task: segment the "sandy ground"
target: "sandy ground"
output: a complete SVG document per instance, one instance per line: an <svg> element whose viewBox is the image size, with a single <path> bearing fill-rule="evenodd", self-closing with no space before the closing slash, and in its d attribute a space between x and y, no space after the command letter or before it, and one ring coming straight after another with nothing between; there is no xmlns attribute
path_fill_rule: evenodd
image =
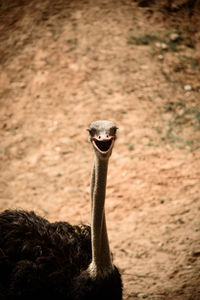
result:
<svg viewBox="0 0 200 300"><path fill-rule="evenodd" d="M78 1L55 0L11 1L7 0L0 3L0 162L0 211L9 208L18 208L35 211L49 220L65 220L73 223L90 223L89 188L93 154L86 129L91 122L98 119L107 119L116 122L119 128L118 138L109 166L106 209L109 237L115 263L121 270L124 284L124 299L165 299L196 300L200 299L200 140L200 20L197 3L193 16L189 16L188 10L173 3L174 10L167 12L164 1L156 1L148 7L144 1Z"/></svg>

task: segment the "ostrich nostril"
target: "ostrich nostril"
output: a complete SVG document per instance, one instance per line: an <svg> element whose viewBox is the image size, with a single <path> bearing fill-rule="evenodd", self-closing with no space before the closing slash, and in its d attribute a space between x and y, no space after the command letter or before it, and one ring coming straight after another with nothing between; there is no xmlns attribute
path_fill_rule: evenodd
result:
<svg viewBox="0 0 200 300"><path fill-rule="evenodd" d="M106 137L108 138L109 136L107 133Z"/></svg>
<svg viewBox="0 0 200 300"><path fill-rule="evenodd" d="M101 139L101 136L97 137L100 139Z"/></svg>

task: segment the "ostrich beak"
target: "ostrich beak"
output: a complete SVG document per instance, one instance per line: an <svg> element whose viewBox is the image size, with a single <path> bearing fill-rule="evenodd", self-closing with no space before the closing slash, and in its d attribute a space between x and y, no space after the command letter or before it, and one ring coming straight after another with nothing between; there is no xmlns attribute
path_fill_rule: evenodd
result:
<svg viewBox="0 0 200 300"><path fill-rule="evenodd" d="M93 137L92 140L93 145L96 149L99 152L103 154L105 154L110 151L113 147L114 143L114 137L112 136L106 137L103 136L99 137Z"/></svg>

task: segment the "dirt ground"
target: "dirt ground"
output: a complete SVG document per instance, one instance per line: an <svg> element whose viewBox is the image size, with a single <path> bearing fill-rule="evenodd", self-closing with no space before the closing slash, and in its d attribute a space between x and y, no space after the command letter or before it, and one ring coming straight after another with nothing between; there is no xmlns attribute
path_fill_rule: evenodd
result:
<svg viewBox="0 0 200 300"><path fill-rule="evenodd" d="M50 0L4 1L0 0L0 201L0 210L11 208L33 210L51 221L64 220L73 223L90 223L89 189L93 154L86 129L91 122L98 119L114 120L119 128L118 137L109 166L106 209L109 237L115 263L121 270L124 286L124 299L163 299L196 300L200 299L200 112L200 27L199 2L197 1L193 10L187 8L186 1L172 1L171 11L166 8L167 1L93 0Z"/></svg>

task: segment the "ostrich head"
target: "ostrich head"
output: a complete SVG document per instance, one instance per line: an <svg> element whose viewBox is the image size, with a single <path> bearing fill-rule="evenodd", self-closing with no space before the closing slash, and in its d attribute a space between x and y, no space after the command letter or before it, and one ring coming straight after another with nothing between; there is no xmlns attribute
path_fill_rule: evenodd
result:
<svg viewBox="0 0 200 300"><path fill-rule="evenodd" d="M112 153L112 149L114 145L114 143L116 139L116 135L117 127L113 122L104 120L99 120L101 121L96 121L92 123L88 129L89 133L89 139L91 142L93 146L96 155L97 155L99 159L108 159Z"/></svg>

